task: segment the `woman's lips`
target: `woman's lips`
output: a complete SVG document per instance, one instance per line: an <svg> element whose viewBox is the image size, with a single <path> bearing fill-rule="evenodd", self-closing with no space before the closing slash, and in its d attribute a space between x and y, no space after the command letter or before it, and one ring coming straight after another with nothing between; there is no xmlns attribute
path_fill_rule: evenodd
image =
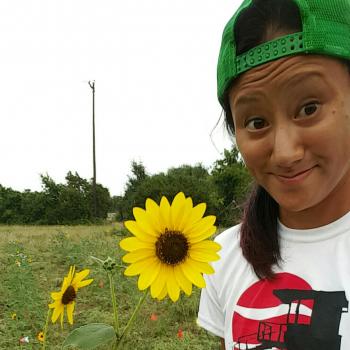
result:
<svg viewBox="0 0 350 350"><path fill-rule="evenodd" d="M308 169L295 174L296 175L289 176L291 175L281 175L275 174L276 178L281 182L285 184L297 184L301 182L308 177L315 167L313 167Z"/></svg>

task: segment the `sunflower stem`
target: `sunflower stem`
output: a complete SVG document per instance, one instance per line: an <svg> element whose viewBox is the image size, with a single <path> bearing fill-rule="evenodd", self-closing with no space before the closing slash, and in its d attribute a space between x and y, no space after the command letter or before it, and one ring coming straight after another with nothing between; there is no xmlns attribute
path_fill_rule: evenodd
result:
<svg viewBox="0 0 350 350"><path fill-rule="evenodd" d="M43 345L42 350L45 350L46 346L47 331L48 327L49 320L51 312L51 310L49 307L47 314L46 320L43 332Z"/></svg>
<svg viewBox="0 0 350 350"><path fill-rule="evenodd" d="M119 328L118 313L117 309L116 300L115 289L113 281L112 273L108 273L108 275L110 286L111 294L113 309L114 316L115 330L117 337L118 339L119 337Z"/></svg>
<svg viewBox="0 0 350 350"><path fill-rule="evenodd" d="M116 347L115 349L119 349L121 345L123 340L127 334L130 330L131 326L135 319L138 313L140 308L144 302L148 294L149 290L149 287L144 293L144 294L140 299L136 307L135 308L133 313L129 320L120 337Z"/></svg>

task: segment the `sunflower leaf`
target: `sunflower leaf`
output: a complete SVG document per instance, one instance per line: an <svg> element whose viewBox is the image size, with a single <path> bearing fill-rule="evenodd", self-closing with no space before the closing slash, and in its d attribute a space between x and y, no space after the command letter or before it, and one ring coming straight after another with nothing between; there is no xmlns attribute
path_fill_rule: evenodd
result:
<svg viewBox="0 0 350 350"><path fill-rule="evenodd" d="M65 348L72 347L77 348L82 350L86 350L95 349L96 347L116 340L116 335L115 331L113 327L109 325L101 323L94 323L85 325L75 329L69 334L62 345L62 349L67 349Z"/></svg>

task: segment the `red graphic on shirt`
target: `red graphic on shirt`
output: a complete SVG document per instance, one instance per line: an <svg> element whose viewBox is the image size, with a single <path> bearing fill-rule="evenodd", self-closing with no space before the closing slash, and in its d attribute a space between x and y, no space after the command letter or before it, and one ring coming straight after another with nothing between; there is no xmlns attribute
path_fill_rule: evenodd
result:
<svg viewBox="0 0 350 350"><path fill-rule="evenodd" d="M275 290L292 289L305 290L312 290L312 287L304 280L294 275L287 273L281 273L276 275L275 279L271 281L263 280L258 281L246 290L241 296L238 301L237 306L232 319L233 339L237 344L236 349L245 349L248 344L248 349L262 342L258 340L270 333L273 339L278 339L278 336L283 341L284 334L288 317L294 322L295 317L295 313L292 312L288 315L289 308L272 292ZM298 322L306 324L310 322L311 311L307 313L299 315ZM312 310L313 304L313 300L302 300L301 302L307 311Z"/></svg>
<svg viewBox="0 0 350 350"><path fill-rule="evenodd" d="M348 302L345 296L345 292L340 291L330 292L316 291L304 280L299 277L289 273L278 273L273 281L262 280L255 283L242 294L237 303L233 314L232 323L234 350L249 349L281 349L285 350L314 349L341 349L341 337L338 333L342 313L347 312Z"/></svg>

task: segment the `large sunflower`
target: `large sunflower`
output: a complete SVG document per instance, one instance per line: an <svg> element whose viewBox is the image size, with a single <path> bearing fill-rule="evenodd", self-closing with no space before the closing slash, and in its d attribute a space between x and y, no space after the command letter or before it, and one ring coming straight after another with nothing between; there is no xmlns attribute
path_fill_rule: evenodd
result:
<svg viewBox="0 0 350 350"><path fill-rule="evenodd" d="M49 304L49 308L53 308L54 309L51 320L54 324L60 316L61 326L63 326L64 308L67 307L67 312L68 322L73 325L73 313L75 305L75 300L79 289L88 285L92 283L93 279L83 280L89 273L89 269L86 269L80 272L75 273L75 267L71 265L68 275L64 278L60 292L52 292L51 296L54 301L53 303Z"/></svg>
<svg viewBox="0 0 350 350"><path fill-rule="evenodd" d="M203 217L206 207L205 203L198 204L194 208L191 197L186 198L181 191L175 197L171 206L166 197L162 197L159 205L151 199L146 199L146 209L134 208L133 212L135 220L126 221L125 226L135 237L124 238L120 243L121 248L129 252L123 257L123 261L130 264L125 271L125 275L129 276L140 275L138 281L138 289L143 290L150 286L152 298L162 299L167 295L175 302L179 299L180 290L191 296L193 284L200 288L205 287L205 281L201 273L211 274L215 271L208 262L220 259L217 253L222 247L217 243L206 239L216 232L215 221L215 216L209 216Z"/></svg>

